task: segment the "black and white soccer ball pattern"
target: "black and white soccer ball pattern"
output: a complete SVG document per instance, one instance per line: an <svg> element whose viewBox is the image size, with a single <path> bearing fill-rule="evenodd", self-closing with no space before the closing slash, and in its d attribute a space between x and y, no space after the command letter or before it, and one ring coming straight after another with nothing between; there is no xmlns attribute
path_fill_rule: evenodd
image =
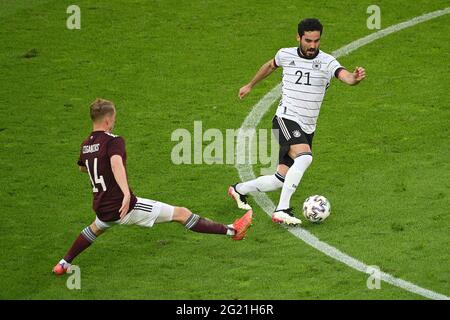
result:
<svg viewBox="0 0 450 320"><path fill-rule="evenodd" d="M322 222L330 215L331 211L331 207L330 203L326 197L319 195L314 195L309 197L304 201L303 206L303 213L306 219L314 223Z"/></svg>

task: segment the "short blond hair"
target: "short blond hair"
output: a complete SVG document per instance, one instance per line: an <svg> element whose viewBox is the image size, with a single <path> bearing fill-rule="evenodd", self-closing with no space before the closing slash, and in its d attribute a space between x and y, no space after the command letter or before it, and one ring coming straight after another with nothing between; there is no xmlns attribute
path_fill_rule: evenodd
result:
<svg viewBox="0 0 450 320"><path fill-rule="evenodd" d="M114 106L113 102L104 99L98 98L90 105L90 116L93 122L96 122L103 119L106 115L110 115L114 114L115 110L115 106Z"/></svg>

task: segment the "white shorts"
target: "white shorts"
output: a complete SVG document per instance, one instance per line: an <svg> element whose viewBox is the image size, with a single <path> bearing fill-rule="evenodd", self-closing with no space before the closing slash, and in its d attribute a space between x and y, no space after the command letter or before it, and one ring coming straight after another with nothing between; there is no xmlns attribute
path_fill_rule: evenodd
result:
<svg viewBox="0 0 450 320"><path fill-rule="evenodd" d="M172 221L174 209L175 207L165 203L143 198L137 197L137 201L134 207L123 219L115 221L107 222L101 221L97 216L95 222L96 226L101 230L105 230L113 226L118 224L123 225L136 225L149 228L153 226L154 223L160 223Z"/></svg>

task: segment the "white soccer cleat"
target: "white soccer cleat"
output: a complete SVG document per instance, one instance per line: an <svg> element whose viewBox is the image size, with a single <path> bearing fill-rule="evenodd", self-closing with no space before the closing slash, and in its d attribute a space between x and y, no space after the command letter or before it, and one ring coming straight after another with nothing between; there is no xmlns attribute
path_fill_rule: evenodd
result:
<svg viewBox="0 0 450 320"><path fill-rule="evenodd" d="M247 202L247 196L241 194L236 191L236 184L231 186L230 186L228 190L228 195L236 201L238 208L245 210L247 210L247 211L252 209L250 205Z"/></svg>
<svg viewBox="0 0 450 320"><path fill-rule="evenodd" d="M288 209L275 211L272 215L272 220L273 222L287 225L292 226L297 226L301 224L301 220L293 216L291 207Z"/></svg>

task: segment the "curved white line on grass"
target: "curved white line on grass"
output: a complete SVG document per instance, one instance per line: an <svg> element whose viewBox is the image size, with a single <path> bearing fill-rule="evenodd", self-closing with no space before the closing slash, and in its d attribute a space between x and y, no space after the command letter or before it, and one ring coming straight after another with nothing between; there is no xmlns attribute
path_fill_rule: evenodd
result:
<svg viewBox="0 0 450 320"><path fill-rule="evenodd" d="M441 10L435 11L392 26L357 40L333 52L332 55L336 57L344 56L357 49L363 46L388 35L401 30L446 14L450 13L450 7ZM332 246L320 240L309 232L299 227L285 227L288 231L301 240L332 258L341 262L356 270L364 273L368 273L368 265L344 253ZM237 152L241 151L245 151L245 137L249 130L254 130L270 107L281 96L281 84L279 84L263 97L253 108L242 124L237 136ZM388 273L381 272L381 280L408 291L431 299L446 300L450 300L449 297L418 286L410 282L394 277ZM254 198L257 204L270 216L276 206L265 193L254 193ZM250 180L256 178L251 165L243 165L237 164L236 167L242 181Z"/></svg>

